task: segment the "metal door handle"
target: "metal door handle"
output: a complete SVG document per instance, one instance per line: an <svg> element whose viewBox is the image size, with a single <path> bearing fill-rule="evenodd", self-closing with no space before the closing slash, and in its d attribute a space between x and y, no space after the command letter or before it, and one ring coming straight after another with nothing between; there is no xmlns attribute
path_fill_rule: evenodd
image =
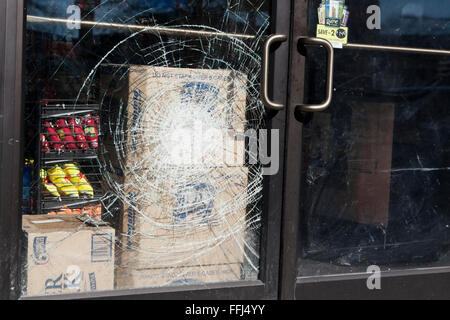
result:
<svg viewBox="0 0 450 320"><path fill-rule="evenodd" d="M327 109L331 103L333 95L333 88L334 66L334 50L332 44L328 41L324 39L309 37L300 37L298 40L298 46L311 45L315 45L322 46L326 49L327 53L327 72L326 95L326 99L323 103L315 105L301 104L296 104L296 111L311 112L318 112L323 111Z"/></svg>
<svg viewBox="0 0 450 320"><path fill-rule="evenodd" d="M278 34L274 35L271 35L266 41L264 45L263 56L263 68L262 73L263 71L261 82L261 99L266 108L274 110L282 110L284 107L284 105L273 102L269 97L269 83L268 79L269 75L269 63L270 49L273 44L279 42L284 42L287 40L287 36Z"/></svg>

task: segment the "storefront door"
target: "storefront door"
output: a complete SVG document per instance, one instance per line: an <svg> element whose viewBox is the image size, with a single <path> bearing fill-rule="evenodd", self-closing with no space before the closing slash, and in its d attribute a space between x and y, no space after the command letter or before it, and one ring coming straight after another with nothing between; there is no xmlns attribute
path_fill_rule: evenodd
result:
<svg viewBox="0 0 450 320"><path fill-rule="evenodd" d="M368 1L125 1L50 0L6 1L0 3L0 100L1 175L0 206L0 293L2 298L170 298L193 299L448 298L450 278L449 241L449 117L446 110L450 87L449 5L436 0Z"/></svg>
<svg viewBox="0 0 450 320"><path fill-rule="evenodd" d="M2 82L1 219L1 296L7 298L161 298L248 299L277 298L282 198L285 111L267 113L260 95L261 76L265 75L264 96L285 105L287 101L288 42L268 47L263 61L264 44L268 35L277 33L289 35L291 1L152 1L48 0L8 1L0 3L2 27L0 37ZM279 146L268 150L271 144Z"/></svg>
<svg viewBox="0 0 450 320"><path fill-rule="evenodd" d="M406 0L402 1L347 1L340 9L338 1L295 1L290 108L288 113L286 175L282 251L282 298L293 299L336 298L448 298L450 217L449 196L450 187L449 154L450 115L448 111L450 83L449 65L450 45L449 30L450 5L441 1ZM314 38L327 38L328 44Z"/></svg>

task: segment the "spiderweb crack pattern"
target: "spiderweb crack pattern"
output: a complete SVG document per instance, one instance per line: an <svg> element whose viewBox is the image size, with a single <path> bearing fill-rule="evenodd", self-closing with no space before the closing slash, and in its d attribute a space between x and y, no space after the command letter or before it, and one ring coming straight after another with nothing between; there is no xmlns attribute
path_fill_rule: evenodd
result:
<svg viewBox="0 0 450 320"><path fill-rule="evenodd" d="M100 164L106 192L102 200L103 206L112 220L122 220L121 212L126 215L133 211L135 230L121 228L117 241L118 252L132 252L127 260L122 259L117 268L142 266L148 268L163 267L175 274L175 279L185 277L183 266L190 265L200 267L215 263L217 251L225 251L226 259L243 263L241 279L257 279L259 267L259 232L261 221L262 169L259 164L229 168L216 165L217 155L227 151L215 136L203 135L200 139L195 130L196 124L201 123L203 130L215 129L219 132L230 130L242 133L246 129L264 129L264 108L259 98L261 66L260 52L263 36L269 27L269 17L260 9L265 1L235 1L227 0L221 23L215 28L207 25L187 24L175 24L153 25L138 31L131 30L97 61L84 80L78 92L77 101L88 100L93 97L98 81L102 81L102 68L108 65L115 65L114 79L124 80L130 76L130 66L186 70L226 74L224 81L216 85L224 93L215 97L213 92L196 87L186 99L172 96L179 82L163 81L159 86L140 97L139 111L133 110L133 99L109 99L115 92L114 84L101 85L100 96L102 111L100 131L104 144L100 146ZM171 152L176 147L182 153L190 149L171 139L172 133L181 130L200 146L192 154L201 164L188 165L174 161ZM175 30L196 30L213 32L211 37L160 34L155 27L163 27ZM244 4L253 8L253 13L261 22L256 31L246 19L250 17L239 11ZM146 74L129 82L129 88L140 88L148 82ZM254 34L252 40L233 36L232 32ZM108 23L111 9L100 18ZM240 89L244 91L243 101L236 101ZM246 159L258 158L246 150ZM235 108L240 103L246 106L241 112ZM94 12L110 1L106 1L94 8ZM232 249L222 249L232 241ZM96 33L94 25L88 32ZM130 18L119 22L130 23ZM207 5L215 1L202 1Z"/></svg>

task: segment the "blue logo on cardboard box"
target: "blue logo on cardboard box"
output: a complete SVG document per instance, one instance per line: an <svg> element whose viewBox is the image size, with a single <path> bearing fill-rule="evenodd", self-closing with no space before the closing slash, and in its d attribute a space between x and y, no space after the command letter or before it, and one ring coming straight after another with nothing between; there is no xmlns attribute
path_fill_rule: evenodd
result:
<svg viewBox="0 0 450 320"><path fill-rule="evenodd" d="M219 90L217 87L205 82L190 82L185 84L182 88L180 92L181 101L183 104L187 104L204 105L208 107L208 112L213 113L216 106L218 99Z"/></svg>
<svg viewBox="0 0 450 320"><path fill-rule="evenodd" d="M48 278L45 282L45 294L52 294L61 293L65 290L71 290L77 292L81 291L82 278L82 274L81 269L77 266L72 265L67 267L66 273L61 273L56 279Z"/></svg>
<svg viewBox="0 0 450 320"><path fill-rule="evenodd" d="M34 238L33 243L33 257L36 264L43 264L47 263L49 258L48 255L46 246L47 242L47 237L45 236L39 236Z"/></svg>
<svg viewBox="0 0 450 320"><path fill-rule="evenodd" d="M138 121L142 106L144 102L143 92L140 90L133 90L133 110L131 127L132 129L131 136L132 134L132 150L137 150L137 144L136 142L138 134L139 134Z"/></svg>
<svg viewBox="0 0 450 320"><path fill-rule="evenodd" d="M200 183L198 184L189 184L187 185L176 193L176 206L174 212L174 216L175 222L183 222L190 218L195 219L201 218L200 223L206 224L211 222L210 217L214 204L217 193L216 189L213 185L206 183Z"/></svg>
<svg viewBox="0 0 450 320"><path fill-rule="evenodd" d="M201 285L205 284L204 282L200 281L201 280L186 278L188 279L185 279L175 280L170 283L171 286L186 285Z"/></svg>
<svg viewBox="0 0 450 320"><path fill-rule="evenodd" d="M136 193L132 192L131 191L128 195L128 196L130 203L130 207L129 205L128 209L127 234L127 243L126 245L127 249L131 249L132 245L131 240L134 235L136 228L136 214L135 210L132 206L132 205L136 205L136 197L137 197Z"/></svg>
<svg viewBox="0 0 450 320"><path fill-rule="evenodd" d="M87 276L89 276L89 280L90 288L91 291L95 291L97 289L96 284L96 279L95 274L96 273L92 272Z"/></svg>

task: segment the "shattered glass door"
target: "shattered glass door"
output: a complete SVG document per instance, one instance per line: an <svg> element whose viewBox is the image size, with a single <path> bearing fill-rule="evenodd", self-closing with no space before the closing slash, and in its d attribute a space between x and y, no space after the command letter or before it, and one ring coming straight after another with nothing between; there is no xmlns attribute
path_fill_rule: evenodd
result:
<svg viewBox="0 0 450 320"><path fill-rule="evenodd" d="M307 115L304 121L303 141L302 196L298 270L298 277L307 277L340 274L365 274L373 264L383 272L406 269L450 266L450 208L449 203L450 181L450 114L448 110L450 81L448 52L430 54L405 52L393 52L376 48L364 50L344 46L335 50L334 89L333 101L326 111ZM348 22L348 43L450 50L449 3L440 1L379 1L346 1L350 14ZM319 48L308 48L307 93L309 104L322 100L326 81L322 75L326 61L324 50ZM315 36L319 1L309 1L310 36ZM367 8L372 5L378 7L370 15ZM368 29L369 22L373 23L374 28Z"/></svg>
<svg viewBox="0 0 450 320"><path fill-rule="evenodd" d="M260 100L261 47L270 25L270 1L206 0L27 0L25 122L26 148L24 165L22 291L24 296L35 296L124 289L227 282L258 279L260 255L262 167L246 146L245 131L265 128L264 108Z"/></svg>

